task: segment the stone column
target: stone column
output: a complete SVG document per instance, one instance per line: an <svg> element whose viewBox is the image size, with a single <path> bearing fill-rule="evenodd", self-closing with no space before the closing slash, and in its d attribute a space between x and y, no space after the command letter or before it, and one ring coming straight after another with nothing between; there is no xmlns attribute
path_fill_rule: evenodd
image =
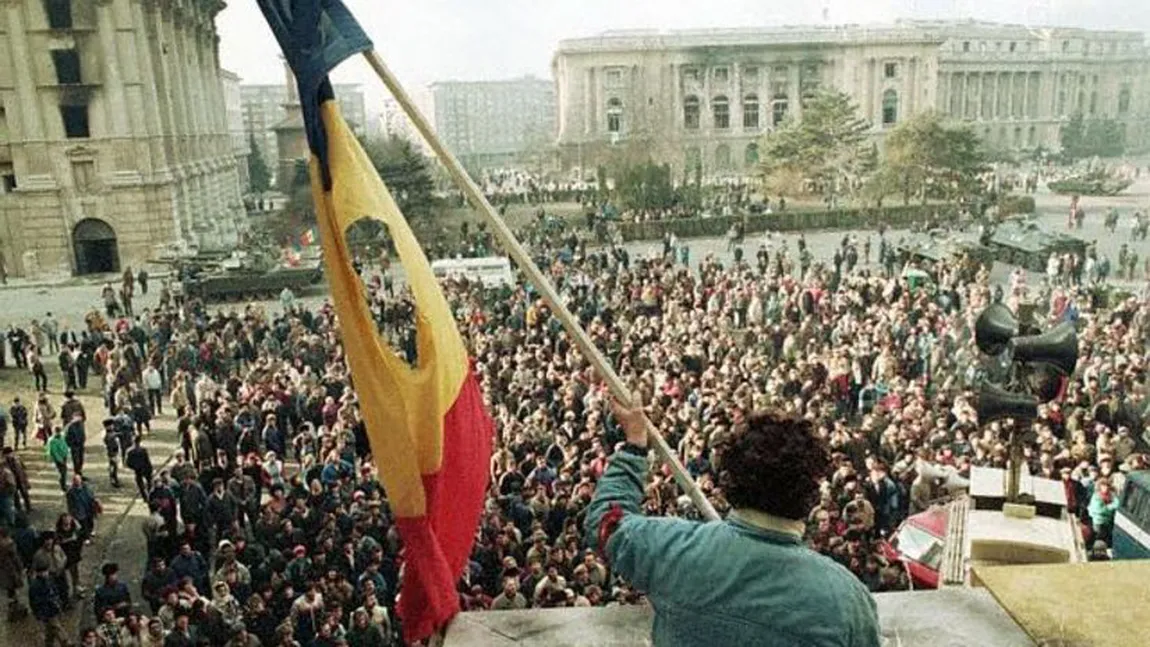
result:
<svg viewBox="0 0 1150 647"><path fill-rule="evenodd" d="M220 183L220 159L225 153L221 148L220 140L225 111L220 93L220 86L211 26L210 22L204 22L195 33L196 38L195 42L199 63L198 69L202 83L206 130L205 134L209 189L207 208L208 216L214 220L219 220L226 215L225 196Z"/></svg>
<svg viewBox="0 0 1150 647"><path fill-rule="evenodd" d="M965 121L966 115L966 105L967 101L966 92L966 72L958 72L958 83L956 84L958 88L958 114L955 116Z"/></svg>
<svg viewBox="0 0 1150 647"><path fill-rule="evenodd" d="M741 133L743 129L743 98L745 95L745 90L742 85L742 65L737 63L732 63L730 70L730 86L733 91L729 94L729 99L731 103L730 114L732 132L736 132ZM732 162L736 161L735 159L734 152L732 152Z"/></svg>
<svg viewBox="0 0 1150 647"><path fill-rule="evenodd" d="M791 107L793 118L797 120L802 118L801 76L801 69L799 65L793 63L788 66L788 81L789 89L788 93L793 97L791 101Z"/></svg>
<svg viewBox="0 0 1150 647"><path fill-rule="evenodd" d="M674 134L673 139L677 139L682 131L683 98L681 90L681 67L676 64L670 64L671 84L671 98L668 128L670 132Z"/></svg>
<svg viewBox="0 0 1150 647"><path fill-rule="evenodd" d="M592 116L594 110L592 86L595 78L594 72L594 68L590 67L585 70L583 87L584 93L584 99L583 104L584 112L583 116L584 120L583 137L585 141L593 135Z"/></svg>
<svg viewBox="0 0 1150 647"><path fill-rule="evenodd" d="M160 74L158 67L153 60L153 49L148 41L147 28L149 18L145 17L143 3L131 3L131 9L134 23L136 27L134 31L135 44L138 60L144 129L147 152L150 159L149 172L153 177L168 166L162 143L163 128L159 110L161 105ZM149 16L154 10L152 5L148 5Z"/></svg>
<svg viewBox="0 0 1150 647"><path fill-rule="evenodd" d="M178 145L178 119L172 98L174 94L174 80L171 76L168 62L169 58L166 49L159 44L164 40L161 18L162 11L154 4L149 3L141 8L148 27L146 34L146 44L151 54L150 66L155 80L155 91L158 102L157 109L160 125L159 131L165 155L165 169L170 173L175 162Z"/></svg>
<svg viewBox="0 0 1150 647"><path fill-rule="evenodd" d="M1008 116L1010 119L1014 119L1016 115L1016 75L1013 73L1008 73Z"/></svg>
<svg viewBox="0 0 1150 647"><path fill-rule="evenodd" d="M981 99L982 91L982 73L973 73L968 76L968 91L970 94L970 100L973 104L974 108L973 113L973 117L976 122L982 119L982 103Z"/></svg>
<svg viewBox="0 0 1150 647"><path fill-rule="evenodd" d="M189 105L192 118L191 123L191 140L188 150L188 160L194 167L194 180L191 186L192 194L191 198L193 225L195 229L202 232L208 216L207 196L204 184L204 167L202 163L206 156L206 117L203 104L204 90L199 71L199 59L196 46L196 38L199 17L194 14L189 14L180 35L179 43L182 72L185 76L188 92L184 99Z"/></svg>
<svg viewBox="0 0 1150 647"><path fill-rule="evenodd" d="M1019 97L1018 96L1019 104L1017 113L1019 119L1024 119L1028 116L1027 99L1027 90L1029 78L1028 72L1015 73L1016 79L1016 86Z"/></svg>
<svg viewBox="0 0 1150 647"><path fill-rule="evenodd" d="M175 187L175 197L184 240L188 242L195 242L198 238L193 228L195 223L193 197L190 184L192 171L188 161L191 157L191 143L193 139L193 119L188 98L189 93L179 43L180 24L188 20L183 11L165 3L160 6L164 9L156 13L157 33L161 35L161 54L164 76L168 83L168 104L172 112L171 153L169 161Z"/></svg>
<svg viewBox="0 0 1150 647"><path fill-rule="evenodd" d="M24 64L12 65L18 109L8 111L10 123L10 129L21 133L29 154L26 158L28 184L37 184L51 189L55 184L52 175L46 147L44 143L47 138L37 94L36 84L31 73L31 66ZM20 2L0 0L0 6L6 14L8 48L11 61L32 61L33 57L27 40ZM9 263L16 264L15 260L9 259Z"/></svg>
<svg viewBox="0 0 1150 647"><path fill-rule="evenodd" d="M129 111L127 104L123 80L121 74L122 65L119 59L115 20L112 7L112 0L96 0L98 33L104 56L102 69L104 76L102 81L108 100L105 104L108 114L107 122L112 135L117 138L126 137L129 133L128 115Z"/></svg>
<svg viewBox="0 0 1150 647"><path fill-rule="evenodd" d="M866 59L866 70L867 78L864 103L865 109L864 113L868 121L875 123L876 85L876 61L874 57Z"/></svg>
<svg viewBox="0 0 1150 647"><path fill-rule="evenodd" d="M999 117L998 112L999 94L1000 90L999 85L999 74L991 74L990 78L992 79L991 92L992 108L990 118L991 120L995 120Z"/></svg>
<svg viewBox="0 0 1150 647"><path fill-rule="evenodd" d="M188 144L191 139L191 122L190 107L186 99L188 92L182 72L183 68L180 59L180 52L177 41L177 30L176 23L183 20L182 13L174 9L169 9L170 5L163 4L164 12L156 14L157 32L160 36L164 75L169 82L168 100L174 117L172 134L174 142L172 160L174 166L181 167L188 157Z"/></svg>
<svg viewBox="0 0 1150 647"><path fill-rule="evenodd" d="M1030 74L1029 72L1024 72L1024 82L1023 86L1024 90L1023 95L1023 107L1024 105L1023 117L1027 119L1033 118L1033 110L1032 110Z"/></svg>
<svg viewBox="0 0 1150 647"><path fill-rule="evenodd" d="M207 89L204 82L203 73L202 51L200 37L202 28L201 24L202 16L195 14L184 35L184 44L192 95L189 99L193 106L194 113L196 117L196 128L194 132L196 136L195 159L200 160L208 157L210 148L210 121L207 109Z"/></svg>
<svg viewBox="0 0 1150 647"><path fill-rule="evenodd" d="M180 91L177 99L184 107L186 129L182 153L180 157L181 164L185 164L200 157L200 136L202 129L201 123L202 119L198 103L200 93L194 78L192 58L188 48L187 32L193 29L194 18L190 13L179 14L174 24L170 48L176 73L180 80Z"/></svg>
<svg viewBox="0 0 1150 647"><path fill-rule="evenodd" d="M936 110L941 114L949 114L949 73L938 73L937 90L935 100Z"/></svg>
<svg viewBox="0 0 1150 647"><path fill-rule="evenodd" d="M215 49L209 23L200 30L197 43L201 64L201 70L204 86L204 101L206 105L207 121L211 138L211 154L216 157L225 153L220 148L219 138L222 132L226 131L225 120L225 111L220 93L220 81L216 62Z"/></svg>
<svg viewBox="0 0 1150 647"><path fill-rule="evenodd" d="M219 37L213 34L209 34L206 42L212 86L213 102L213 110L216 114L217 132L220 144L219 154L229 158L233 157L232 147L227 116L227 102L224 92L218 55Z"/></svg>
<svg viewBox="0 0 1150 647"><path fill-rule="evenodd" d="M1047 112L1047 108L1053 108L1052 91L1052 80L1054 75L1046 73L1039 72L1039 81L1037 94L1036 117L1041 119L1048 117L1054 113L1052 109Z"/></svg>
<svg viewBox="0 0 1150 647"><path fill-rule="evenodd" d="M908 70L907 79L907 85L904 94L904 107L905 117L909 117L915 114L918 101L917 99L918 87L918 61L917 57L911 57L908 61L907 66ZM899 115L899 120L904 119L903 115Z"/></svg>

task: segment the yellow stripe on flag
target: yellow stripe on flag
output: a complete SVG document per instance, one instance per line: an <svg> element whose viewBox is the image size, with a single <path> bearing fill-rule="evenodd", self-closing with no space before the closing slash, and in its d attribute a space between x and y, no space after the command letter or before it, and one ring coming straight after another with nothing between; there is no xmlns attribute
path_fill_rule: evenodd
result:
<svg viewBox="0 0 1150 647"><path fill-rule="evenodd" d="M349 365L377 467L393 512L400 517L419 517L427 511L421 476L438 472L443 458L443 418L455 401L469 369L466 351L449 307L423 251L392 196L340 114L336 102L329 100L320 107L327 138L332 191L324 191L317 159L311 159L311 179L327 275L336 312L339 316L345 355ZM363 217L373 217L386 224L415 300L418 349L417 367L410 366L379 338L375 321L371 315L345 239L346 228Z"/></svg>

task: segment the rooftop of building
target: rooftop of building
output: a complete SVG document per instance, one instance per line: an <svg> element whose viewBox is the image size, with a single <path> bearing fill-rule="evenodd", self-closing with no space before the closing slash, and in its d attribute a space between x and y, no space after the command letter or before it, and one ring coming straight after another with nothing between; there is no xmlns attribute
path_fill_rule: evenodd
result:
<svg viewBox="0 0 1150 647"><path fill-rule="evenodd" d="M975 567L973 578L981 584L978 588L952 587L931 591L881 593L874 595L884 644L902 647L1036 647L1040 645L1077 645L1099 647L1144 644L1145 618L1136 601L1150 572L1150 559L1074 564L1045 564ZM536 610L461 613L449 626L444 647L574 647L608 645L649 645L653 611L647 606L540 609Z"/></svg>
<svg viewBox="0 0 1150 647"><path fill-rule="evenodd" d="M267 84L241 83L240 87L242 91L254 93L263 92L285 92L287 87L286 84ZM345 92L357 92L362 90L362 84L356 83L332 83L333 89Z"/></svg>
<svg viewBox="0 0 1150 647"><path fill-rule="evenodd" d="M895 42L906 43L941 43L957 37L987 37L1043 40L1083 38L1145 42L1145 34L1137 31L1093 30L1076 27L1048 26L1031 26L970 20L958 21L901 20L893 23L873 24L786 25L776 26L668 30L646 29L606 31L593 36L561 40L557 48L558 54L639 49L687 49L699 47L742 46L770 44L780 45L839 44Z"/></svg>
<svg viewBox="0 0 1150 647"><path fill-rule="evenodd" d="M518 86L536 85L552 87L554 81L528 74L524 76L506 79L488 80L446 80L433 82L428 85L428 90L481 87Z"/></svg>

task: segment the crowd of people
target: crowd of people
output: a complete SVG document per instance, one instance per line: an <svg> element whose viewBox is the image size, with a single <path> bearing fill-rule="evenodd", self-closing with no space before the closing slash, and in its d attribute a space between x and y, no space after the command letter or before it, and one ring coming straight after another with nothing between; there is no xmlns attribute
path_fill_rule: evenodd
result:
<svg viewBox="0 0 1150 647"><path fill-rule="evenodd" d="M120 318L90 312L85 330L44 333L76 356L60 366L59 384L102 393L105 412L86 412L69 394L57 412L46 392L38 402L0 409L0 428L32 429L59 472L69 511L51 531L35 532L16 511L18 469L0 468L0 576L11 596L26 583L32 613L54 645L62 610L84 593L75 571L101 508L84 478L84 436L102 416L110 476L122 467L131 470L151 513L143 524L148 566L137 598L118 577L118 564L103 564L104 581L91 597L98 626L83 629L83 645L371 646L397 644L402 632L394 612L402 563L401 545L377 478L330 303L314 308L284 298L281 309L257 304L213 310L189 298ZM647 413L720 512L729 510L711 453L717 441L754 411L771 408L809 420L833 448L832 466L807 525L807 544L854 572L873 592L906 588L905 571L888 557L883 543L908 515L925 509L946 493L921 464L952 465L961 475L974 465L1005 465L1008 429L978 425L972 394L985 365L973 343L972 321L995 297L986 271L973 264L943 262L931 269L935 289L909 285L897 272L875 271L848 236L832 262L778 240L726 264L711 255L688 267L690 241L676 241L652 258L635 258L623 247L590 248L578 237L531 236L532 251L555 282L564 301L622 376L641 396ZM489 495L471 561L458 586L466 610L633 604L644 598L583 541L580 522L608 459L624 441L604 387L543 301L529 288L450 280L443 286L472 353L497 432ZM1080 326L1081 366L1062 401L1044 407L1025 453L1034 473L1064 480L1092 541L1109 542L1115 496L1126 470L1144 468L1145 341L1150 330L1150 301L1144 293L1101 311L1082 286L1063 284L1042 291L1040 325L1072 318ZM412 303L400 284L368 271L364 285L382 335L411 360L416 356ZM645 512L690 517L697 514L664 467L655 466L646 489ZM153 417L174 416L181 449L166 467L146 451ZM1001 296L1015 308L1040 296L1020 281Z"/></svg>

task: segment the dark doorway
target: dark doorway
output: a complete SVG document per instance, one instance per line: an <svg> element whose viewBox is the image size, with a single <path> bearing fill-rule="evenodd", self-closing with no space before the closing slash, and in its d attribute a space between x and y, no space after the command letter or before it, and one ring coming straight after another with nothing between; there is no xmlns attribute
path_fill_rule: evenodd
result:
<svg viewBox="0 0 1150 647"><path fill-rule="evenodd" d="M117 240L113 229L105 221L89 218L78 222L73 233L73 241L75 256L75 275L111 273L118 272L120 268Z"/></svg>

